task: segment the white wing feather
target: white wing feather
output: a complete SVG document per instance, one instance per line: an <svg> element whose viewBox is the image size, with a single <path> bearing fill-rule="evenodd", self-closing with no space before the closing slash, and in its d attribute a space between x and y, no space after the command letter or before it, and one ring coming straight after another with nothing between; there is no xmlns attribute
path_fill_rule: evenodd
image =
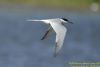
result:
<svg viewBox="0 0 100 67"><path fill-rule="evenodd" d="M65 28L63 24L59 23L50 23L56 33L56 41L55 52L54 56L56 56L60 50L64 42L65 37L67 29Z"/></svg>

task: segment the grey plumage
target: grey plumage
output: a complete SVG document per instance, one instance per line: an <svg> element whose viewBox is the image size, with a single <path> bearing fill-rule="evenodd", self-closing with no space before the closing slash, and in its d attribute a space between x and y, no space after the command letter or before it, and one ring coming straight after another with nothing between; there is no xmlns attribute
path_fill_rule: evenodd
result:
<svg viewBox="0 0 100 67"><path fill-rule="evenodd" d="M46 39L53 31L52 27L50 26L47 31L46 31L44 35L41 39L42 40Z"/></svg>

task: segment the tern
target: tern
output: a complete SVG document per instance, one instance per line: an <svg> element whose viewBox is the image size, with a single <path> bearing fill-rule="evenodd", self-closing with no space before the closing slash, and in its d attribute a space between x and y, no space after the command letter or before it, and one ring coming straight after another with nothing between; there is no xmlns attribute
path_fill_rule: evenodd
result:
<svg viewBox="0 0 100 67"><path fill-rule="evenodd" d="M50 25L50 26L44 35L41 40L43 40L47 38L50 34L51 32L55 31L56 35L56 44L54 52L54 54L55 58L58 54L60 50L63 45L64 41L66 35L67 29L64 25L64 23L69 23L74 24L67 19L65 18L55 18L53 19L48 19L38 20L34 20L30 19L26 21L36 21L43 22Z"/></svg>

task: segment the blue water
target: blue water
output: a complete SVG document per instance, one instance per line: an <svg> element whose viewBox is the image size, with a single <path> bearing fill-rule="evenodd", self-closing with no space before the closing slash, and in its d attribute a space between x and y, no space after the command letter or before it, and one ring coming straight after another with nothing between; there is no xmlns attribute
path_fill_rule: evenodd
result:
<svg viewBox="0 0 100 67"><path fill-rule="evenodd" d="M25 7L13 7L9 6L11 7L0 7L0 67L67 67L69 62L74 61L82 61L87 62L85 61L92 62L96 62L100 61L100 13L96 13L88 11L71 11L54 9L52 10L44 9L40 9ZM75 24L71 25L72 24L66 24L66 26L68 29L68 30L64 44L59 54L56 58L53 57L53 53L55 44L55 34L52 34L52 36L43 41L40 40L46 30L47 30L48 26L48 25L38 22L28 22L25 20L30 19L44 19L51 18L55 18L58 17L66 17Z"/></svg>

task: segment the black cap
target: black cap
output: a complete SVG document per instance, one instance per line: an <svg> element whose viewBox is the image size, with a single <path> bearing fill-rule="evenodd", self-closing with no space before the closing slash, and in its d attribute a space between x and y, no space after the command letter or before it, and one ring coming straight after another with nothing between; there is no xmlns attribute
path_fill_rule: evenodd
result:
<svg viewBox="0 0 100 67"><path fill-rule="evenodd" d="M61 18L61 19L70 23L73 24L73 22L71 22L67 19L65 18Z"/></svg>
<svg viewBox="0 0 100 67"><path fill-rule="evenodd" d="M69 21L69 20L65 18L60 18L63 19L65 21Z"/></svg>

